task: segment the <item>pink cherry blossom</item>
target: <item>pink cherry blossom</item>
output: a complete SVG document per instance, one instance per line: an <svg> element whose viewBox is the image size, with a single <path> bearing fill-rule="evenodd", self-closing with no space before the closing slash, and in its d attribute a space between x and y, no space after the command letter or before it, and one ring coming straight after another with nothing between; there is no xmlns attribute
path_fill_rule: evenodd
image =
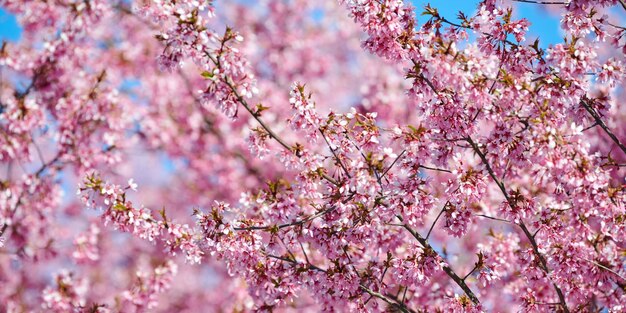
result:
<svg viewBox="0 0 626 313"><path fill-rule="evenodd" d="M0 300L1 312L488 312L621 312L626 310L626 164L625 55L624 2L619 0L545 1L478 1L475 10L448 17L434 5L415 8L403 0L267 1L162 0L158 1L56 1L0 0L0 8L15 16L23 31L19 41L3 42L0 48ZM538 31L520 6L536 6L560 22L562 39L549 43L529 39Z"/></svg>

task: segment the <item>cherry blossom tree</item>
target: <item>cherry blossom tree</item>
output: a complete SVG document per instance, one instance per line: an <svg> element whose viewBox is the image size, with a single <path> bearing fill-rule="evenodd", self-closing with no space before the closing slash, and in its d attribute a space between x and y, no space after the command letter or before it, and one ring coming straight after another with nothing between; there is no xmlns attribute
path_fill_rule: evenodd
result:
<svg viewBox="0 0 626 313"><path fill-rule="evenodd" d="M623 0L521 1L482 0L474 11L446 17L434 6L415 8L403 0L266 0L262 1L160 0L125 1L117 0L0 0L0 6L16 15L24 32L19 42L3 42L0 55L0 312L239 312L243 311L558 312L626 312L626 289L626 76L626 4ZM515 12L520 2L543 7L560 17L563 41L551 44L526 39L530 23Z"/></svg>

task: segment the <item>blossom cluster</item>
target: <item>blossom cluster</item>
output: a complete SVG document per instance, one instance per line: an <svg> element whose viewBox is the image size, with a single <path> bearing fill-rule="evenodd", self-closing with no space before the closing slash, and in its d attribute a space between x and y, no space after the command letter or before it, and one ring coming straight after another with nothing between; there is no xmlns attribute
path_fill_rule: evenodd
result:
<svg viewBox="0 0 626 313"><path fill-rule="evenodd" d="M0 50L0 162L5 166L0 183L0 311L105 312L235 311L480 312L531 312L624 311L626 278L626 111L618 100L624 97L626 33L614 11L626 8L621 0L566 1L549 5L560 15L564 41L548 45L530 39L532 26L508 1L482 0L472 15L461 14L453 21L428 4L419 12L403 0L347 0L320 3L304 0L233 3L196 0L51 2L0 0L0 5L16 15L25 32L20 43L4 43ZM66 192L78 182L77 194Z"/></svg>

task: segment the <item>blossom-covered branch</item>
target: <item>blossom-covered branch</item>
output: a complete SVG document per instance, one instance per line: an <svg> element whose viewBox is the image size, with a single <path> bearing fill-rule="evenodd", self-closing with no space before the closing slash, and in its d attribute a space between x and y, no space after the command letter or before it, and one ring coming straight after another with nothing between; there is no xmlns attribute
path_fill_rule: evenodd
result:
<svg viewBox="0 0 626 313"><path fill-rule="evenodd" d="M416 9L403 0L346 0L322 2L304 0L230 1L34 1L0 0L0 6L15 16L23 31L19 41L4 42L0 49L0 305L0 311L105 312L237 311L458 312L623 311L625 301L626 175L626 115L619 100L624 98L626 33L620 16L623 0L540 1L480 0L472 14L444 15L435 4ZM559 20L563 38L546 45L545 38L531 39L533 26L518 6L539 6ZM67 192L78 183L78 193Z"/></svg>

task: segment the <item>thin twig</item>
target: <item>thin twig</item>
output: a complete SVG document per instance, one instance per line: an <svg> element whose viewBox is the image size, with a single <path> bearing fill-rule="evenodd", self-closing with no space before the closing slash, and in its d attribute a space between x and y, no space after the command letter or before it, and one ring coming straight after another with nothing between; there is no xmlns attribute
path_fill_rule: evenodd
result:
<svg viewBox="0 0 626 313"><path fill-rule="evenodd" d="M605 132L622 151L626 156L626 147L608 127L601 118L599 114L597 112L586 100L582 100L580 103L594 119L595 121Z"/></svg>
<svg viewBox="0 0 626 313"><path fill-rule="evenodd" d="M626 11L626 2L623 0L619 0L619 2L623 9Z"/></svg>
<svg viewBox="0 0 626 313"><path fill-rule="evenodd" d="M396 300L390 298L380 293L374 291L361 284L359 288L374 297L381 299L384 302L393 307L398 309L402 312L409 313L416 312L406 307L404 303L399 302Z"/></svg>
<svg viewBox="0 0 626 313"><path fill-rule="evenodd" d="M594 261L578 257L577 258L593 264L600 268L609 272L615 275L621 279L626 282L626 277L625 277L613 270L609 268L608 267Z"/></svg>
<svg viewBox="0 0 626 313"><path fill-rule="evenodd" d="M534 4L553 5L566 5L570 4L568 2L552 1L543 1L525 0L513 0L514 2L529 3Z"/></svg>
<svg viewBox="0 0 626 313"><path fill-rule="evenodd" d="M337 207L333 205L326 209L306 218L289 223L279 224L281 225L265 226L261 226L239 227L232 228L237 231L245 231L262 230L281 229L293 226L301 225L311 221L326 214L330 212Z"/></svg>
<svg viewBox="0 0 626 313"><path fill-rule="evenodd" d="M463 277L463 281L464 281L472 274L478 269L478 264L475 264L472 270L467 274Z"/></svg>
<svg viewBox="0 0 626 313"><path fill-rule="evenodd" d="M445 169L435 168L422 165L419 165L419 167L425 169L435 171L445 172L448 173L452 173L452 171Z"/></svg>
<svg viewBox="0 0 626 313"><path fill-rule="evenodd" d="M47 168L57 162L61 158L62 154L58 153L53 159L48 162L43 164L34 174L37 178L40 178L41 176ZM18 208L22 203L23 196L25 195L26 190L22 190L19 195L15 206L11 211L12 216L16 212ZM3 236L8 227L8 223L5 223L0 230L0 237Z"/></svg>
<svg viewBox="0 0 626 313"><path fill-rule="evenodd" d="M260 117L260 115L253 111L250 106L247 102L239 93L232 82L227 78L221 81L226 84L234 95L237 100L250 114L268 134L269 136L277 142L284 148L289 151L293 152L295 150L290 146L271 129ZM325 179L336 186L340 185L336 180L324 173L321 173L321 177ZM210 53L206 52L205 53L214 64L219 67L219 63Z"/></svg>
<svg viewBox="0 0 626 313"><path fill-rule="evenodd" d="M434 221L431 226L429 230L425 239L428 240L431 233L439 219L450 203L451 202L447 201L442 208Z"/></svg>
<svg viewBox="0 0 626 313"><path fill-rule="evenodd" d="M511 207L515 208L517 205L510 197L503 182L498 179L490 165L485 155L477 144L470 137L466 139L476 154L478 154L493 181L497 184L507 202ZM540 261L540 268L547 274L551 273L548 266L545 257L540 253L537 242L521 219L517 225L522 229L522 230L531 244L534 253ZM561 307L567 313L569 312L563 292L554 282L553 286L558 295Z"/></svg>
<svg viewBox="0 0 626 313"><path fill-rule="evenodd" d="M351 176L349 173L349 172L342 162L340 158L338 156L328 140L325 135L321 128L319 129L318 129L327 145L332 153L337 162L343 170L348 178L351 178Z"/></svg>
<svg viewBox="0 0 626 313"><path fill-rule="evenodd" d="M406 150L403 150L396 158L388 168L381 174L379 179L382 180L384 177L399 160L403 157L406 152Z"/></svg>
<svg viewBox="0 0 626 313"><path fill-rule="evenodd" d="M475 214L475 216L477 216L493 220L509 223L513 223L511 221L504 219L494 217L482 214Z"/></svg>
<svg viewBox="0 0 626 313"><path fill-rule="evenodd" d="M459 277L446 263L442 268L447 275L460 287L474 304L479 304L480 302L478 298L464 281L461 277ZM406 223L402 226L427 250L437 253L428 242L427 240L409 226ZM403 218L399 215L395 216L403 223Z"/></svg>
<svg viewBox="0 0 626 313"><path fill-rule="evenodd" d="M335 205L333 205L315 214L303 219L288 223L280 224L281 225L262 226L236 227L232 228L237 231L244 231L263 230L265 231L275 229L281 229L293 226L296 226L304 224L324 215L329 213L338 207ZM353 192L344 202L350 201L354 196Z"/></svg>
<svg viewBox="0 0 626 313"><path fill-rule="evenodd" d="M415 313L415 311L409 308L404 304L398 301L380 293L372 290L363 284L359 284L359 288L370 295L379 299L402 312L407 313ZM300 265L301 263L295 260L290 259L283 257L277 256L270 254L266 254L267 257L271 258L285 262L295 265ZM317 271L327 273L327 271L321 268L307 262L308 269Z"/></svg>

